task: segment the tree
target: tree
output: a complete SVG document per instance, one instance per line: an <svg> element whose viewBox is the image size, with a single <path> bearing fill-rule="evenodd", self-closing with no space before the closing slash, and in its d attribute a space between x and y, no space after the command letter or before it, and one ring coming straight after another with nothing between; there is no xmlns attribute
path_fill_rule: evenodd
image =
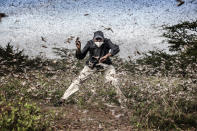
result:
<svg viewBox="0 0 197 131"><path fill-rule="evenodd" d="M166 26L163 28L167 31L162 35L167 38L168 38L169 47L169 51L175 52L185 56L191 56L197 58L197 19L196 21L190 22L189 21L183 22L182 23L170 26Z"/></svg>

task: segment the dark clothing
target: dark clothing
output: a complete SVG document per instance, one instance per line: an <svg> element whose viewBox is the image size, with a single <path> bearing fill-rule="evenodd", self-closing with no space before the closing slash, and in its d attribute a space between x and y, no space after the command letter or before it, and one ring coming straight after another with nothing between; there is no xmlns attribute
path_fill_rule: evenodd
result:
<svg viewBox="0 0 197 131"><path fill-rule="evenodd" d="M104 56L109 53L113 54L111 55L113 56L117 54L120 50L119 51L119 46L112 43L110 39L108 39L104 38L104 43L100 46L102 47L97 47L93 41L93 40L88 41L84 48L83 47L82 51L78 51L77 49L76 54L76 58L79 59L83 59L86 55L89 50L89 58L86 62L87 66L89 62L92 57L98 57L100 58ZM112 64L112 63L109 57L108 59L107 57L106 61L102 62L109 65Z"/></svg>

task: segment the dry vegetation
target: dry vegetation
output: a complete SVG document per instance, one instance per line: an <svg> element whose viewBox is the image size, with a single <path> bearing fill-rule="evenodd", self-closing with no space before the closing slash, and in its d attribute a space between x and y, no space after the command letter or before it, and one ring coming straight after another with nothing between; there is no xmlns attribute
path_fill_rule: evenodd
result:
<svg viewBox="0 0 197 131"><path fill-rule="evenodd" d="M46 60L39 58L30 59L20 51L14 50L12 46L8 44L7 48L0 48L0 97L0 129L5 130L58 130L72 129L79 130L83 129L94 130L140 130L144 129L167 130L197 130L197 89L196 85L197 81L197 69L195 51L190 46L182 52L181 47L178 53L171 55L161 51L153 51L136 61L131 60L124 62L117 57L113 58L119 77L120 85L121 89L127 98L126 108L121 108L116 98L115 92L110 83L105 83L101 73L98 73L89 80L82 84L81 90L74 95L62 106L57 106L57 102L72 81L83 67L84 61L79 61L75 59L73 50L59 49L54 49L56 53L62 57L62 59L56 60ZM192 47L196 47L194 41ZM182 40L182 45L186 44ZM176 44L176 41L171 41ZM181 27L185 24L181 25L178 26Z"/></svg>

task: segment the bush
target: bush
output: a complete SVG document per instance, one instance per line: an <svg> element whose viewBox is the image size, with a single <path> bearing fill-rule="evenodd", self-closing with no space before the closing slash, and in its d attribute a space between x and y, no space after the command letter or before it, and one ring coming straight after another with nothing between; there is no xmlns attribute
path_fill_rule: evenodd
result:
<svg viewBox="0 0 197 131"><path fill-rule="evenodd" d="M137 64L144 65L145 65L142 70L144 69L147 73L151 74L155 74L159 73L166 76L167 75L180 76L193 78L197 78L197 29L196 31L197 25L197 21L192 21L194 22L183 22L179 24L170 26L164 26L164 30L167 31L162 35L167 38L167 41L169 45L169 51L173 52L173 54L167 54L166 52L158 50L156 51L150 51L147 53L141 58L137 60Z"/></svg>
<svg viewBox="0 0 197 131"><path fill-rule="evenodd" d="M15 130L19 131L24 130L45 130L49 129L51 119L50 114L45 113L41 112L39 108L34 104L30 104L21 100L7 103L3 96L0 96L1 100L0 103L0 130Z"/></svg>
<svg viewBox="0 0 197 131"><path fill-rule="evenodd" d="M11 72L25 72L26 70L33 69L39 69L46 65L47 65L48 62L47 61L43 61L40 57L33 58L31 59L26 55L24 55L23 50L16 49L16 51L13 46L8 43L6 47L4 48L0 46L0 75L4 75Z"/></svg>
<svg viewBox="0 0 197 131"><path fill-rule="evenodd" d="M162 81L156 81L157 77L152 77L152 79L148 78L142 78L141 83L136 83L132 86L125 88L124 91L129 101L128 106L132 111L131 117L131 121L132 125L138 128L147 129L173 130L184 130L197 129L197 99L196 95L197 91L194 83L180 83L181 81L168 80L170 79L161 77Z"/></svg>

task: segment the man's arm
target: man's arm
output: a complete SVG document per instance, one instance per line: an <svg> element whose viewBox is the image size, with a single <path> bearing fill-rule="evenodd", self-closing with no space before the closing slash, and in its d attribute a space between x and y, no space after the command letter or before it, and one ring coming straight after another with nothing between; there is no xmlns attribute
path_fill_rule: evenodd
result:
<svg viewBox="0 0 197 131"><path fill-rule="evenodd" d="M111 50L110 53L111 55L109 56L113 56L117 54L120 50L118 45L112 43L110 39L109 38L107 42Z"/></svg>
<svg viewBox="0 0 197 131"><path fill-rule="evenodd" d="M111 50L109 53L104 56L100 58L99 62L101 63L105 61L108 57L116 55L120 50L118 45L113 44L111 41L111 40L108 39L107 44L108 42L109 47Z"/></svg>
<svg viewBox="0 0 197 131"><path fill-rule="evenodd" d="M83 59L86 55L89 50L89 42L87 42L87 44L85 46L82 50L81 52L81 48L77 48L76 53L76 58L79 59Z"/></svg>

